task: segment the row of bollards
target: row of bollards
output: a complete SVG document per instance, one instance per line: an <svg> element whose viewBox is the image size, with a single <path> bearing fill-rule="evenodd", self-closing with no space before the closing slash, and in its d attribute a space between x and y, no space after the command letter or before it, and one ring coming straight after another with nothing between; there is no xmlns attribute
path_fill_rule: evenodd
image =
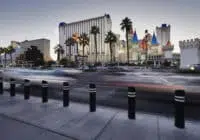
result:
<svg viewBox="0 0 200 140"><path fill-rule="evenodd" d="M174 121L174 125L179 128L184 128L185 126L184 108L185 102L185 94L184 90L177 90L175 91L174 102L175 113L174 117L175 117ZM135 119L136 117L135 113L136 111L136 91L134 87L128 87L128 118L131 119ZM95 112L96 110L96 85L92 83L93 84L89 84L89 108L90 112ZM65 107L69 106L69 91L70 93L69 83L67 82L63 82L63 106ZM43 80L42 83L41 88L42 86L42 101L43 103L47 103L48 101L48 82ZM26 79L24 81L24 99L27 100L30 98L30 80ZM10 97L15 96L15 86L16 84L15 79L11 78L10 81ZM0 94L3 94L3 80L0 76Z"/></svg>

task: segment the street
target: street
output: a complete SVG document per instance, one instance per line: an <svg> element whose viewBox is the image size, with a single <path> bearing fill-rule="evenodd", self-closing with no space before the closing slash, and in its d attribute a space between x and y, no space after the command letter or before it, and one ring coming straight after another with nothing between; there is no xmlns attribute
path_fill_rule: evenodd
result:
<svg viewBox="0 0 200 140"><path fill-rule="evenodd" d="M198 76L186 75L182 75L174 73L160 72L154 72L146 70L136 70L132 72L106 72L108 71L100 72L92 72L76 73L72 75L68 76L56 75L51 75L31 74L23 75L23 73L20 75L8 73L1 73L7 77L14 77L20 82L26 78L31 80L32 82L31 94L37 96L41 96L41 91L40 84L42 80L47 80L49 83L49 97L51 98L62 99L62 82L67 81L70 83L70 100L80 102L88 103L89 97L88 91L88 87L89 83L95 83L97 87L97 104L114 107L121 108L127 108L127 86L133 86L136 88L137 100L136 110L152 113L157 113L169 116L173 115L174 109L173 111L174 91L177 89L184 89L186 92L186 117L193 119L200 119L200 111L199 113L200 105L199 85L200 77ZM16 88L17 91L23 93L23 84L18 84ZM5 90L9 88L9 84L4 83Z"/></svg>

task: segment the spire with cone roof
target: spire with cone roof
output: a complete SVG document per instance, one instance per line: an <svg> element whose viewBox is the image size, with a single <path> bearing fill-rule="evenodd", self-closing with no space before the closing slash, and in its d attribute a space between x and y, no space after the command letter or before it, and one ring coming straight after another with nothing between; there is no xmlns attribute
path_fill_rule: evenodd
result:
<svg viewBox="0 0 200 140"><path fill-rule="evenodd" d="M138 44L139 40L138 42L138 37L136 31L135 31L133 35L132 41L134 44Z"/></svg>
<svg viewBox="0 0 200 140"><path fill-rule="evenodd" d="M155 46L159 44L156 37L155 33L154 31L151 43L151 45L154 45Z"/></svg>

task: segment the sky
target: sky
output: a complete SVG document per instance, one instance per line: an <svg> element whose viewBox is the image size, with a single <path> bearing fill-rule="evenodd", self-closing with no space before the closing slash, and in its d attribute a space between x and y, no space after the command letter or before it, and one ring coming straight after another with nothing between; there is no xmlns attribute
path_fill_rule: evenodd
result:
<svg viewBox="0 0 200 140"><path fill-rule="evenodd" d="M64 22L69 23L74 21L78 21L84 19L103 15L106 13L110 14L112 21L112 31L116 33L121 35L121 39L125 38L124 32L120 31L120 25L121 21L124 17L128 17L132 20L133 24L133 29L136 29L139 38L142 38L144 35L144 30L148 29L151 34L155 31L156 26L161 26L162 23L171 24L171 41L175 46L175 52L179 52L178 41L183 40L190 39L200 37L200 0L0 0L0 46L8 46L11 40L20 41L36 39L41 38L45 38L50 39L51 43L51 56L55 59L55 55L53 49L55 45L59 43L58 26L60 22Z"/></svg>

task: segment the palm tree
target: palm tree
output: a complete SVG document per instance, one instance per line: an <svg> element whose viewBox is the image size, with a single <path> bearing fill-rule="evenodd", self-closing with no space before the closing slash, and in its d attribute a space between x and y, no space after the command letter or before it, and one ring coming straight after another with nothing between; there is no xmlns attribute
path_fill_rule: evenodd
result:
<svg viewBox="0 0 200 140"><path fill-rule="evenodd" d="M105 43L109 43L110 51L110 58L111 64L113 60L112 61L113 55L113 51L112 44L115 43L116 43L117 39L116 35L111 31L109 31L106 36L105 41Z"/></svg>
<svg viewBox="0 0 200 140"><path fill-rule="evenodd" d="M128 38L128 33L131 31L132 27L132 21L127 17L125 17L122 21L120 25L121 26L121 30L124 31L125 30L126 37L127 49L127 62L129 65L129 48L128 43L129 45Z"/></svg>
<svg viewBox="0 0 200 140"><path fill-rule="evenodd" d="M2 55L4 52L4 48L0 47L0 61L2 64Z"/></svg>
<svg viewBox="0 0 200 140"><path fill-rule="evenodd" d="M7 48L8 50L8 54L10 55L11 65L12 63L12 55L15 51L15 48L11 45L7 47L9 48Z"/></svg>
<svg viewBox="0 0 200 140"><path fill-rule="evenodd" d="M6 68L7 59L7 55L9 51L8 52L8 48L3 48L4 56L4 64Z"/></svg>
<svg viewBox="0 0 200 140"><path fill-rule="evenodd" d="M145 47L144 45L145 51L145 63L147 66L148 56L148 52L149 44L148 44L151 38L151 35L149 34L147 28L145 31L145 35L144 40L143 38L145 45L144 43Z"/></svg>
<svg viewBox="0 0 200 140"><path fill-rule="evenodd" d="M97 63L97 34L101 33L100 32L99 29L100 28L96 26L92 26L91 29L90 33L94 35L94 39L95 49L95 63Z"/></svg>
<svg viewBox="0 0 200 140"><path fill-rule="evenodd" d="M53 49L55 49L55 53L57 53L57 61L59 62L62 54L64 54L64 50L62 46L59 44Z"/></svg>
<svg viewBox="0 0 200 140"><path fill-rule="evenodd" d="M71 37L69 38L65 41L66 46L70 47L69 48L69 58L71 61L71 47L75 44L75 40Z"/></svg>
<svg viewBox="0 0 200 140"><path fill-rule="evenodd" d="M76 45L77 57L79 54L78 50L79 38L79 34L78 33L74 33L72 36L73 40L74 39Z"/></svg>
<svg viewBox="0 0 200 140"><path fill-rule="evenodd" d="M89 45L89 38L87 34L86 33L82 33L79 38L79 42L81 46L82 44L83 49L82 47L83 51L83 57L82 66L84 66L84 57L85 53L84 55L85 51L85 46Z"/></svg>

